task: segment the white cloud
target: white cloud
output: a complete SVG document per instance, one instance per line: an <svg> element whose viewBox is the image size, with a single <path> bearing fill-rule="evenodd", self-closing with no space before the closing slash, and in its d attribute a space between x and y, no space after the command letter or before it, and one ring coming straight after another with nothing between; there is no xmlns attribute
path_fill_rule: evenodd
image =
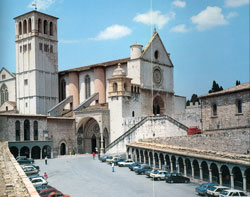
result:
<svg viewBox="0 0 250 197"><path fill-rule="evenodd" d="M238 16L238 13L236 12L230 12L227 16L226 18L229 19L233 18Z"/></svg>
<svg viewBox="0 0 250 197"><path fill-rule="evenodd" d="M160 29L172 19L175 18L175 14L176 13L172 12L168 14L161 14L161 12L157 10L156 11L150 10L149 12L142 14L137 14L134 18L133 20L137 22L140 22L147 25L157 25L159 29Z"/></svg>
<svg viewBox="0 0 250 197"><path fill-rule="evenodd" d="M221 8L217 7L212 7L208 6L205 10L201 11L198 15L194 16L191 17L192 22L197 25L197 29L200 31L203 31L207 29L210 29L217 26L224 25L228 24L228 23L225 19L223 14L220 12L222 11Z"/></svg>
<svg viewBox="0 0 250 197"><path fill-rule="evenodd" d="M178 25L172 28L171 29L170 31L172 32L185 33L190 31L191 30L187 28L185 24L181 24L179 25Z"/></svg>
<svg viewBox="0 0 250 197"><path fill-rule="evenodd" d="M176 0L172 2L172 4L178 7L184 8L186 6L186 2L184 1L178 0Z"/></svg>
<svg viewBox="0 0 250 197"><path fill-rule="evenodd" d="M49 8L50 6L56 2L56 0L34 0L27 6L30 8L34 8L34 5L31 4L36 4L37 9L40 10L45 10Z"/></svg>
<svg viewBox="0 0 250 197"><path fill-rule="evenodd" d="M249 4L249 0L225 0L225 6L228 7L238 7Z"/></svg>
<svg viewBox="0 0 250 197"><path fill-rule="evenodd" d="M105 30L100 32L97 36L98 37L92 38L90 39L98 40L102 40L117 39L121 38L130 34L131 34L132 30L129 28L125 26L115 24L115 25L110 26L105 29Z"/></svg>

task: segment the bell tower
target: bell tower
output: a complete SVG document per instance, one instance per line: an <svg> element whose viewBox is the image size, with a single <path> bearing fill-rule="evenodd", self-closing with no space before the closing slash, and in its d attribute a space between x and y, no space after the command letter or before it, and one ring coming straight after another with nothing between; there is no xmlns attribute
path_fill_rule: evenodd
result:
<svg viewBox="0 0 250 197"><path fill-rule="evenodd" d="M57 29L57 17L51 16L34 10L14 18L16 27L16 35L15 39L16 45L16 70L17 104L17 110L22 114L47 114L47 111L58 103L58 52Z"/></svg>

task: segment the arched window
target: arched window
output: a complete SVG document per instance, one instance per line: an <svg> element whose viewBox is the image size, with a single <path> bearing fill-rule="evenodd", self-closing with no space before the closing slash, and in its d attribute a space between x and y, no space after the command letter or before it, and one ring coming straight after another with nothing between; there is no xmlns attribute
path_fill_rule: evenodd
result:
<svg viewBox="0 0 250 197"><path fill-rule="evenodd" d="M159 53L157 49L154 53L155 60L156 59L158 59Z"/></svg>
<svg viewBox="0 0 250 197"><path fill-rule="evenodd" d="M89 75L86 75L85 80L85 98L86 100L89 96L90 98L90 79Z"/></svg>
<svg viewBox="0 0 250 197"><path fill-rule="evenodd" d="M50 22L50 35L53 36L53 24L54 23Z"/></svg>
<svg viewBox="0 0 250 197"><path fill-rule="evenodd" d="M60 82L60 99L59 97L60 101L61 101L65 99L66 97L66 83L64 79L63 78Z"/></svg>
<svg viewBox="0 0 250 197"><path fill-rule="evenodd" d="M25 120L24 123L24 140L30 140L30 125L29 120Z"/></svg>
<svg viewBox="0 0 250 197"><path fill-rule="evenodd" d="M124 83L124 91L126 91L127 87L126 83Z"/></svg>
<svg viewBox="0 0 250 197"><path fill-rule="evenodd" d="M16 141L20 141L20 121L17 120L15 123L16 135Z"/></svg>
<svg viewBox="0 0 250 197"><path fill-rule="evenodd" d="M212 108L213 112L213 116L217 116L217 105L215 104L213 104Z"/></svg>
<svg viewBox="0 0 250 197"><path fill-rule="evenodd" d="M242 113L242 100L237 100L237 113Z"/></svg>
<svg viewBox="0 0 250 197"><path fill-rule="evenodd" d="M42 22L40 18L38 20L38 32L41 33L42 33Z"/></svg>
<svg viewBox="0 0 250 197"><path fill-rule="evenodd" d="M34 121L33 130L34 128L34 140L38 140L38 122L36 121Z"/></svg>
<svg viewBox="0 0 250 197"><path fill-rule="evenodd" d="M19 35L22 35L22 22L19 22Z"/></svg>
<svg viewBox="0 0 250 197"><path fill-rule="evenodd" d="M28 23L28 31L30 34L31 31L31 27L32 29L31 24L31 18L29 18Z"/></svg>
<svg viewBox="0 0 250 197"><path fill-rule="evenodd" d="M136 116L135 115L135 112L133 110L132 112L132 117Z"/></svg>
<svg viewBox="0 0 250 197"><path fill-rule="evenodd" d="M26 34L27 32L27 21L25 19L23 22L23 33Z"/></svg>
<svg viewBox="0 0 250 197"><path fill-rule="evenodd" d="M113 83L113 92L117 92L117 83Z"/></svg>
<svg viewBox="0 0 250 197"><path fill-rule="evenodd" d="M47 20L44 20L44 34L47 34L48 32L48 24Z"/></svg>
<svg viewBox="0 0 250 197"><path fill-rule="evenodd" d="M1 87L0 91L1 99L1 105L0 106L6 101L8 101L8 90L6 85L4 83Z"/></svg>

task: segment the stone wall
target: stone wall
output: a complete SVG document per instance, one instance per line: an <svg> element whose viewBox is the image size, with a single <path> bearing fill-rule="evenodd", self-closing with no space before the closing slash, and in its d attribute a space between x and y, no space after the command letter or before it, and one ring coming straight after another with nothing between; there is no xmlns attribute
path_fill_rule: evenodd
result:
<svg viewBox="0 0 250 197"><path fill-rule="evenodd" d="M249 130L237 131L223 131L197 135L172 137L150 139L142 140L145 141L150 142L154 141L154 143L159 144L164 144L177 146L190 148L194 148L204 150L208 150L222 152L226 152L244 154L248 154L246 153L250 151L250 130L248 129Z"/></svg>
<svg viewBox="0 0 250 197"><path fill-rule="evenodd" d="M25 197L39 197L39 195L33 185L25 174L20 166L16 161L12 154L10 153L7 142L0 142L0 196L5 197L5 196L14 197L20 196Z"/></svg>

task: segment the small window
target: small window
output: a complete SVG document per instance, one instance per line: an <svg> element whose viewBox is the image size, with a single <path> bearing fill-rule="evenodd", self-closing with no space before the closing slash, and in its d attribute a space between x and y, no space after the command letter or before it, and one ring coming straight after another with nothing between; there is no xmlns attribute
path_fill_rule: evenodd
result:
<svg viewBox="0 0 250 197"><path fill-rule="evenodd" d="M239 100L237 102L237 113L242 113L242 102L243 101Z"/></svg>
<svg viewBox="0 0 250 197"><path fill-rule="evenodd" d="M6 106L6 111L8 111L8 106Z"/></svg>
<svg viewBox="0 0 250 197"><path fill-rule="evenodd" d="M4 73L2 76L2 80L5 80L6 79L6 75Z"/></svg>
<svg viewBox="0 0 250 197"><path fill-rule="evenodd" d="M117 92L117 83L114 83L113 86L113 92Z"/></svg>
<svg viewBox="0 0 250 197"><path fill-rule="evenodd" d="M126 83L124 83L124 91L126 91L127 87Z"/></svg>
<svg viewBox="0 0 250 197"><path fill-rule="evenodd" d="M44 44L44 51L47 52L49 51L49 47L48 49L49 46L46 44Z"/></svg>
<svg viewBox="0 0 250 197"><path fill-rule="evenodd" d="M39 47L40 51L43 51L43 44L41 43L39 43Z"/></svg>
<svg viewBox="0 0 250 197"><path fill-rule="evenodd" d="M31 43L29 43L28 45L28 49L30 52L31 48Z"/></svg>
<svg viewBox="0 0 250 197"><path fill-rule="evenodd" d="M217 105L215 104L214 103L212 107L213 111L213 116L217 116Z"/></svg>
<svg viewBox="0 0 250 197"><path fill-rule="evenodd" d="M26 107L28 107L28 103L26 101L25 106Z"/></svg>
<svg viewBox="0 0 250 197"><path fill-rule="evenodd" d="M26 52L27 50L27 45L23 45L23 51Z"/></svg>
<svg viewBox="0 0 250 197"><path fill-rule="evenodd" d="M28 85L28 79L25 79L24 81L24 85Z"/></svg>
<svg viewBox="0 0 250 197"><path fill-rule="evenodd" d="M53 53L53 45L50 45L50 53Z"/></svg>
<svg viewBox="0 0 250 197"><path fill-rule="evenodd" d="M132 112L132 117L136 116L135 115L135 112L133 110Z"/></svg>
<svg viewBox="0 0 250 197"><path fill-rule="evenodd" d="M157 49L154 53L155 60L156 59L158 59L159 53Z"/></svg>
<svg viewBox="0 0 250 197"><path fill-rule="evenodd" d="M22 51L22 46L20 46L20 54Z"/></svg>

